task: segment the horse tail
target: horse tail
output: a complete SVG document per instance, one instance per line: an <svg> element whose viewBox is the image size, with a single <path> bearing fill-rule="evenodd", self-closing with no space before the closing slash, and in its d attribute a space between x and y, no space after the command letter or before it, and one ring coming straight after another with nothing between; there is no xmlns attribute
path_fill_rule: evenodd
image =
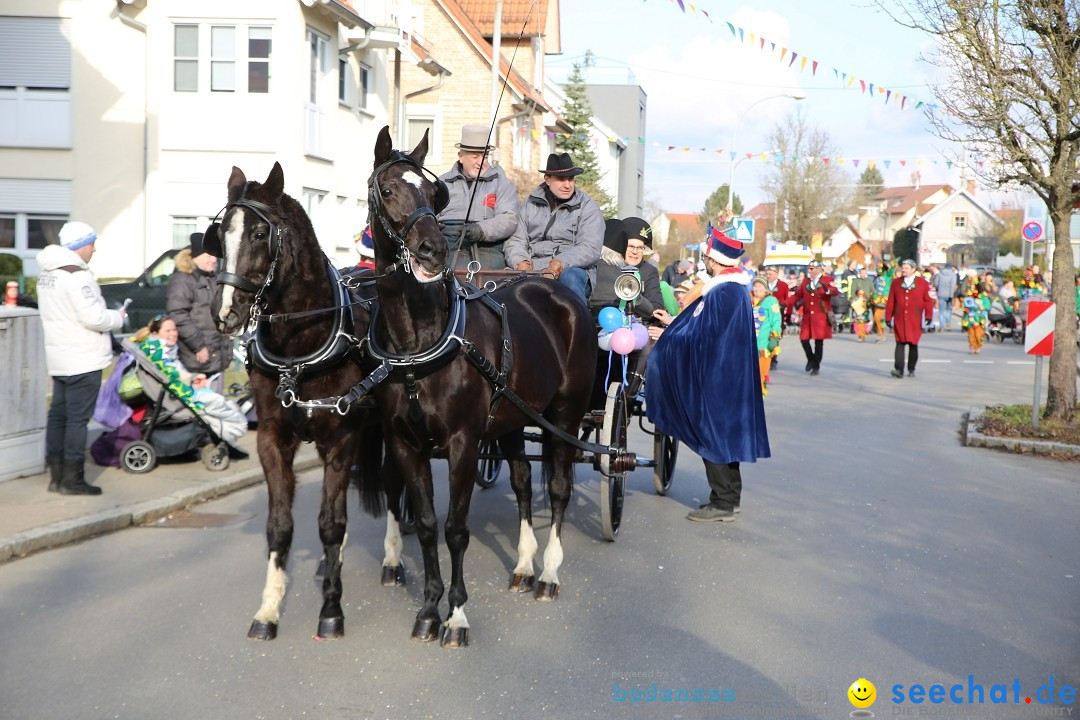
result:
<svg viewBox="0 0 1080 720"><path fill-rule="evenodd" d="M366 428L361 432L358 463L360 472L359 479L360 499L362 510L373 517L380 517L385 510L385 503L383 489L380 477L383 455L383 438L381 429L377 426Z"/></svg>

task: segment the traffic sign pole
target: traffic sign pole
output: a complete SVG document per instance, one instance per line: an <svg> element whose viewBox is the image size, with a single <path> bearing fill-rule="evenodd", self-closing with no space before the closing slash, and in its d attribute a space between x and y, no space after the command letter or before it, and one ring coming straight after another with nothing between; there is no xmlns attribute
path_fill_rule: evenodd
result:
<svg viewBox="0 0 1080 720"><path fill-rule="evenodd" d="M1043 362L1043 358L1053 352L1056 306L1053 302L1031 300L1028 304L1025 328L1025 352L1036 357L1034 391L1031 426L1037 429L1041 396L1041 385Z"/></svg>
<svg viewBox="0 0 1080 720"><path fill-rule="evenodd" d="M1041 398L1041 383L1043 363L1043 356L1036 355L1034 393L1032 407L1031 428L1038 428L1040 402Z"/></svg>

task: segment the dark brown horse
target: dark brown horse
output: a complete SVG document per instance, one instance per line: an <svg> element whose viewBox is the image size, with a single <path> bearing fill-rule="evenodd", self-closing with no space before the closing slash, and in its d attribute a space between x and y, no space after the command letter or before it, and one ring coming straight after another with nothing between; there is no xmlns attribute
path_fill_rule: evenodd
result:
<svg viewBox="0 0 1080 720"><path fill-rule="evenodd" d="M248 367L259 421L257 447L268 488L269 511L266 529L269 557L263 600L248 633L249 638L268 640L276 636L293 532L292 507L296 483L292 465L300 441L313 441L324 464L322 501L318 521L325 562L318 636L335 638L343 634L341 567L346 530L346 497L352 465L361 465L361 498L371 515L381 512L382 496L378 480L382 443L379 419L374 409L333 401L365 377L356 345L367 332L370 319L369 307L347 291L345 282L321 250L307 215L295 200L283 192L283 173L277 162L264 183L248 181L242 171L234 167L228 182L228 203L219 227L212 226L204 241L208 250L222 257L223 266L211 311L220 332L236 336L254 330L253 339L248 344ZM401 539L396 519L388 522L384 584L404 583L400 562Z"/></svg>
<svg viewBox="0 0 1080 720"><path fill-rule="evenodd" d="M434 216L444 189L424 175L427 135L409 155L393 150L387 127L378 136L373 173L369 181L379 307L375 316L369 350L374 358L393 367L390 379L374 389L382 412L387 451L407 484L424 561L426 580L424 598L411 635L429 641L440 635L443 647L468 645L468 626L463 607L467 600L463 561L470 538L467 519L481 439L496 439L509 464L520 519L519 560L509 589L528 592L533 587L533 560L538 546L532 528L530 467L524 452L523 427L532 423L518 406L497 392L491 376L506 370L505 386L560 431L575 437L588 404L597 350L594 326L585 304L562 284L537 277L523 279L489 294L495 302L462 301L446 268L448 247ZM557 572L562 560L561 530L571 491L576 447L545 430L544 465L552 512L551 532L536 592L537 599L554 600L560 587ZM444 531L452 565L448 618L443 628L438 606L444 590L439 566L437 529L430 462L433 456L448 458L451 499ZM507 339L498 306L504 306L510 332ZM484 372L480 355L491 363Z"/></svg>

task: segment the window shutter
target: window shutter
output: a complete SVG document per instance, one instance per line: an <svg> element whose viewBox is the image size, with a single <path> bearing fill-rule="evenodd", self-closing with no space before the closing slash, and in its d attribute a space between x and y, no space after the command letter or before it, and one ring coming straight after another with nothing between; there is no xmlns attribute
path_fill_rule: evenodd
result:
<svg viewBox="0 0 1080 720"><path fill-rule="evenodd" d="M69 20L57 18L9 17L0 17L0 86L15 87L66 89L70 88L71 68L71 45L69 39Z"/></svg>

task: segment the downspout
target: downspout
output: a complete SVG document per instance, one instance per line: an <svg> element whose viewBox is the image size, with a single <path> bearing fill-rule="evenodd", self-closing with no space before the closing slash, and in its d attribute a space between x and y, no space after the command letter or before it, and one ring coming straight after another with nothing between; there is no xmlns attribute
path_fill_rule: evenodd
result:
<svg viewBox="0 0 1080 720"><path fill-rule="evenodd" d="M151 237L149 225L148 198L148 126L149 119L148 104L149 49L147 37L147 26L126 16L123 11L124 0L116 0L116 13L122 23L142 33L144 37L144 60L143 64L144 82L143 139L142 157L143 217L144 234L141 246L141 260L139 267L144 269L147 265L147 241Z"/></svg>
<svg viewBox="0 0 1080 720"><path fill-rule="evenodd" d="M399 138L398 143L398 147L405 147L407 141L405 135L405 128L404 128L406 112L406 108L409 100L415 97L432 91L437 90L443 86L445 78L445 74L440 71L436 84L407 94L404 97L400 105L401 121L398 131Z"/></svg>
<svg viewBox="0 0 1080 720"><path fill-rule="evenodd" d="M370 44L372 32L374 28L373 26L365 28L365 36L363 40L353 45L347 46L339 49L339 55L345 55L354 51L365 49Z"/></svg>
<svg viewBox="0 0 1080 720"><path fill-rule="evenodd" d="M496 141L499 136L499 126L505 123L533 113L539 107L535 101L525 98L526 107L520 111L507 116L496 121L495 137ZM511 138L513 138L513 134L511 130ZM497 144L497 142L493 142L491 144ZM511 150L512 148L512 139L511 141Z"/></svg>

